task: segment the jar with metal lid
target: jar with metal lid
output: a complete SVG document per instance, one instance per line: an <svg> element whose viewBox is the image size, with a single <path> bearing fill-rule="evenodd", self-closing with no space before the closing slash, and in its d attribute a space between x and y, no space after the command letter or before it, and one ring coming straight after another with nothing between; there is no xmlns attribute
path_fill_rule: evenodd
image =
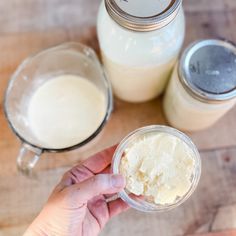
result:
<svg viewBox="0 0 236 236"><path fill-rule="evenodd" d="M166 92L164 99L164 110L167 118L170 124L175 127L182 130L193 131L204 129L212 125L222 117L227 112L233 107L236 102L236 48L233 44L226 41L210 39L208 40L198 41L189 46L182 55L179 62L174 71Z"/></svg>
<svg viewBox="0 0 236 236"><path fill-rule="evenodd" d="M185 29L185 21L181 0L137 0L133 1L127 0L104 0L101 5L98 13L97 28L99 42L103 61L108 77L111 81L115 95L120 99L131 102L143 102L154 98L162 93L167 83L169 77L176 61L184 39Z"/></svg>

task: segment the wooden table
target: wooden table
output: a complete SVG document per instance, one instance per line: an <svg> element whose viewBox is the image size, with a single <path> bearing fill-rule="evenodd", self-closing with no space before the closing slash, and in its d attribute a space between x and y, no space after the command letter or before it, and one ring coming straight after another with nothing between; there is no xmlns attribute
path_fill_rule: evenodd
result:
<svg viewBox="0 0 236 236"><path fill-rule="evenodd" d="M52 188L60 178L62 174L74 164L80 160L87 157L91 154L120 141L127 133L138 127L151 124L166 124L161 107L161 98L144 104L129 104L116 100L114 113L104 130L98 138L82 149L62 154L44 154L37 167L38 179L28 179L20 175L16 170L15 159L19 150L20 144L7 125L3 112L3 94L10 76L22 60L30 54L47 47L67 41L78 41L88 44L98 51L95 26L97 9L100 1L96 0L10 0L0 2L0 132L0 236L6 236L21 235L27 226L37 214L46 200ZM236 236L236 108L230 112L214 126L205 131L189 134L197 145L201 153L203 164L203 172L199 187L190 200L176 210L160 214L145 214L132 210L113 219L106 227L101 235L146 236L158 235L163 236L174 236L193 235L212 232L211 236L225 235L230 236ZM185 45L194 40L201 38L222 37L236 42L236 0L186 0L184 4L187 23L187 34Z"/></svg>

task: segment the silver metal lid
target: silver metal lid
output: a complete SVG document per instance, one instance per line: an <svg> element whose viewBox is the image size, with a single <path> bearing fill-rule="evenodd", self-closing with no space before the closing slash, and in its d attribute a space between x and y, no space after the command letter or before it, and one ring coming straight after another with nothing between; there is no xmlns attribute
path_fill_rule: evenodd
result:
<svg viewBox="0 0 236 236"><path fill-rule="evenodd" d="M105 0L105 5L108 13L114 21L115 21L121 26L131 30L138 31L150 31L162 28L171 22L176 16L182 3L182 0L123 0Z"/></svg>
<svg viewBox="0 0 236 236"><path fill-rule="evenodd" d="M189 46L184 52L181 57L179 67L179 77L182 84L186 91L199 100L210 103L222 102L230 99L236 98L236 47L232 43L225 41L212 39L206 40L198 41Z"/></svg>

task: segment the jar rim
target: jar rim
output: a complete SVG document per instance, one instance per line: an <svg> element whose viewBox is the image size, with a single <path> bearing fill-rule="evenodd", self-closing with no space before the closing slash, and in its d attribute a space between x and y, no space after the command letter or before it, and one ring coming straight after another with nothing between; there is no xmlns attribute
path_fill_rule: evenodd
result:
<svg viewBox="0 0 236 236"><path fill-rule="evenodd" d="M105 0L105 6L108 13L113 20L121 26L130 30L144 32L153 31L164 27L174 20L177 15L182 4L182 0L172 0L168 7L165 10L158 14L152 16L146 17L140 17L132 15L128 13L123 10L116 4L115 0Z"/></svg>
<svg viewBox="0 0 236 236"><path fill-rule="evenodd" d="M198 40L189 45L184 51L181 56L180 59L178 67L178 74L179 80L183 87L189 95L202 102L207 103L215 104L220 103L227 101L232 100L236 98L236 86L232 89L230 91L219 93L213 93L206 91L202 89L197 86L191 81L189 73L190 63L191 59L197 51L202 49L203 47L214 46L218 46L223 47L223 48L228 50L236 55L236 48L234 44L226 40L214 39L206 39L204 40Z"/></svg>
<svg viewBox="0 0 236 236"><path fill-rule="evenodd" d="M194 154L195 162L196 162L195 167L193 178L191 186L186 194L179 199L179 200L172 204L162 205L151 204L146 201L136 200L130 197L125 189L118 193L119 197L133 208L140 211L147 212L164 212L175 208L183 203L190 197L197 187L201 174L201 160L200 155L195 145L189 137L180 131L176 129L167 126L159 125L153 125L151 126L147 126L136 130L127 135L120 143L117 148L113 156L112 163L112 170L115 175L120 173L119 167L122 156L123 153L132 140L137 138L137 136L141 135L155 132L160 133L166 133L174 136L179 138L185 142L192 150Z"/></svg>

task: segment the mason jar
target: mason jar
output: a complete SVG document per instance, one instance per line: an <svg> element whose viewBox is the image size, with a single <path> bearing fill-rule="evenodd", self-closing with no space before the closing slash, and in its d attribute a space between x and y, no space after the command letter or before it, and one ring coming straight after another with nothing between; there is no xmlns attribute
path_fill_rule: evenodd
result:
<svg viewBox="0 0 236 236"><path fill-rule="evenodd" d="M104 0L101 4L98 15L97 26L98 37L104 66L107 74L113 86L114 94L121 99L130 102L143 102L154 98L162 93L166 86L169 77L174 66L183 43L185 32L185 19L181 0L148 0L144 1L140 0L131 1L125 0Z"/></svg>
<svg viewBox="0 0 236 236"><path fill-rule="evenodd" d="M236 48L232 43L220 40L209 39L196 42L189 46L182 55L179 62L174 71L166 92L164 99L164 109L167 119L171 125L179 129L189 131L195 131L207 128L216 122L235 105L236 101Z"/></svg>

